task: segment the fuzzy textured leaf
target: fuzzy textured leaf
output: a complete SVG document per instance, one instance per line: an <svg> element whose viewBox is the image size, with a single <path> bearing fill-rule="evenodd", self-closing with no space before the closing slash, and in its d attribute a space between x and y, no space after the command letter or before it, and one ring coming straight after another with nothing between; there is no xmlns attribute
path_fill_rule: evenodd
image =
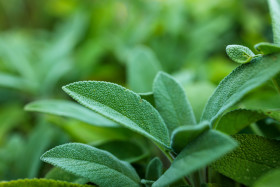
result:
<svg viewBox="0 0 280 187"><path fill-rule="evenodd" d="M223 116L222 117L215 128L220 131L225 133L229 135L233 135L237 133L243 129L247 126L257 121L266 117L267 116L260 112L252 110L240 109L236 109L238 110L234 110L227 113Z"/></svg>
<svg viewBox="0 0 280 187"><path fill-rule="evenodd" d="M214 130L209 130L201 135L196 139L186 146L180 154L176 158L168 170L153 184L153 187L159 187L166 186L175 182L181 178L192 173L193 172L198 170L204 167L222 156L235 148L237 144L232 138L224 134Z"/></svg>
<svg viewBox="0 0 280 187"><path fill-rule="evenodd" d="M208 127L210 127L208 123L200 123L200 124L193 126L185 126L179 127L173 131L173 133L171 137L171 146L174 151L178 153L189 143L200 135L204 132L210 128Z"/></svg>
<svg viewBox="0 0 280 187"><path fill-rule="evenodd" d="M259 86L276 75L280 70L280 62L279 64L280 57L279 53L274 55L270 55L256 58L249 63L243 64L237 68L225 78L219 84L214 93L210 98L204 110L202 117L202 121L206 120L211 122L211 124L221 115L222 115L225 110L232 106L238 101L246 94L253 89Z"/></svg>
<svg viewBox="0 0 280 187"><path fill-rule="evenodd" d="M157 110L153 108L151 104L145 100L142 100L139 95L123 87L116 84L100 81L81 81L64 86L63 90L76 100L83 105L100 114L118 123L151 139L162 145L166 148L170 149L170 143L169 134L166 126L163 120Z"/></svg>
<svg viewBox="0 0 280 187"><path fill-rule="evenodd" d="M195 117L191 106L185 94L184 90L178 82L172 77L164 72L161 72L157 74L154 82L153 89L156 107L159 112L164 120L168 128L170 133L176 128L181 126L188 125L195 125L196 123Z"/></svg>
<svg viewBox="0 0 280 187"><path fill-rule="evenodd" d="M54 148L46 152L41 158L45 162L52 164L76 175L90 180L92 182L102 187L113 186L139 186L140 179L133 167L126 162L124 162L118 159L110 153L87 145L78 143L68 143Z"/></svg>
<svg viewBox="0 0 280 187"><path fill-rule="evenodd" d="M265 55L269 54L278 53L280 52L280 45L270 43L262 42L257 44L254 47L255 49Z"/></svg>
<svg viewBox="0 0 280 187"><path fill-rule="evenodd" d="M18 179L20 180L8 181L4 181L0 182L0 187L94 187L91 185L83 185L66 182L59 181L48 179Z"/></svg>
<svg viewBox="0 0 280 187"><path fill-rule="evenodd" d="M147 165L145 178L148 180L153 181L157 180L162 174L163 170L163 165L161 161L158 157L156 157L150 161L148 165Z"/></svg>
<svg viewBox="0 0 280 187"><path fill-rule="evenodd" d="M226 52L230 59L238 63L246 63L250 62L255 55L249 48L241 45L228 45L226 48Z"/></svg>
<svg viewBox="0 0 280 187"><path fill-rule="evenodd" d="M213 164L212 163L212 168L216 170L226 176L243 184L247 185L251 185L261 176L267 172L275 168L280 167L280 141L266 138L255 135L245 134L240 134L232 136L241 144L235 151L228 154L224 157Z"/></svg>
<svg viewBox="0 0 280 187"><path fill-rule="evenodd" d="M36 101L29 104L25 106L25 110L30 111L47 113L48 114L52 114L61 116L73 118L84 122L95 126L110 127L115 127L119 126L119 125L112 121L78 104L70 101L60 100L39 100L41 101Z"/></svg>

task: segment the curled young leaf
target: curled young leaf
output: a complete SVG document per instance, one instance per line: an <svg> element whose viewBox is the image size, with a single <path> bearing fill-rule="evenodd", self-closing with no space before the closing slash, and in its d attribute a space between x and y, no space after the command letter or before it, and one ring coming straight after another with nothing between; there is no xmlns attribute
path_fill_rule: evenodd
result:
<svg viewBox="0 0 280 187"><path fill-rule="evenodd" d="M263 42L256 44L254 47L255 49L265 55L271 54L274 53L279 53L280 51L280 45L278 44L269 43L265 42Z"/></svg>
<svg viewBox="0 0 280 187"><path fill-rule="evenodd" d="M250 49L244 46L240 45L228 45L226 48L226 52L230 59L238 63L246 63L250 62L255 55Z"/></svg>

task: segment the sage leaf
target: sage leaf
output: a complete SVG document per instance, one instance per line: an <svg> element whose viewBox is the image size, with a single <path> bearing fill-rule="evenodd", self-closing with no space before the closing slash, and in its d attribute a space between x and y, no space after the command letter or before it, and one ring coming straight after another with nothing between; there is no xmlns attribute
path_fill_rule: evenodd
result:
<svg viewBox="0 0 280 187"><path fill-rule="evenodd" d="M255 55L249 48L241 45L228 45L226 48L226 52L230 59L238 63L246 63L250 62Z"/></svg>
<svg viewBox="0 0 280 187"><path fill-rule="evenodd" d="M269 0L268 2L270 10L270 14L272 19L272 23L273 35L274 43L279 44L280 44L280 4L279 0Z"/></svg>
<svg viewBox="0 0 280 187"><path fill-rule="evenodd" d="M162 175L163 169L163 165L161 161L158 157L156 157L152 159L147 166L146 171L146 173L145 178L150 181L155 181Z"/></svg>
<svg viewBox="0 0 280 187"><path fill-rule="evenodd" d="M276 53L279 53L280 51L280 45L276 44L269 43L265 42L263 42L256 44L254 47L255 49L265 55Z"/></svg>
<svg viewBox="0 0 280 187"><path fill-rule="evenodd" d="M280 169L275 169L267 173L262 176L254 183L253 187L279 187L280 181Z"/></svg>
<svg viewBox="0 0 280 187"><path fill-rule="evenodd" d="M74 102L62 100L38 100L40 101L35 101L30 103L25 106L25 110L30 111L47 113L48 114L52 114L60 116L68 117L79 120L84 122L95 126L108 127L118 127L119 125L112 121L82 106Z"/></svg>
<svg viewBox="0 0 280 187"><path fill-rule="evenodd" d="M39 187L37 186L44 187L93 187L90 185L83 185L66 182L59 181L48 179L21 179L17 180L9 181L4 181L0 182L0 187Z"/></svg>
<svg viewBox="0 0 280 187"><path fill-rule="evenodd" d="M254 110L240 109L236 109L238 110L234 110L227 113L220 119L216 127L215 126L216 129L229 135L233 135L237 133L252 123L256 122L257 121L266 117L266 115L261 112L259 112Z"/></svg>
<svg viewBox="0 0 280 187"><path fill-rule="evenodd" d="M175 182L185 176L191 174L191 173L200 169L211 163L235 148L238 144L232 138L224 134L214 130L209 130L203 134L186 146L173 162L169 169L153 184L153 187L159 187L166 186Z"/></svg>
<svg viewBox="0 0 280 187"><path fill-rule="evenodd" d="M110 153L87 145L78 143L68 143L54 148L48 151L42 155L41 159L46 162L52 164L76 175L87 179L96 184L102 187L111 186L139 186L140 180L139 176L131 165L118 159Z"/></svg>
<svg viewBox="0 0 280 187"><path fill-rule="evenodd" d="M148 92L152 91L152 84L155 77L158 72L158 71L162 70L161 65L153 51L149 48L144 46L138 46L133 49L130 52L128 56L127 68L128 68L127 74L128 80L128 84L130 89L136 92Z"/></svg>
<svg viewBox="0 0 280 187"><path fill-rule="evenodd" d="M85 184L90 181L89 180L72 174L72 173L67 172L64 170L60 168L56 167L54 167L46 174L44 178L49 179L57 180L80 184Z"/></svg>
<svg viewBox="0 0 280 187"><path fill-rule="evenodd" d="M270 55L262 57L255 58L251 63L243 64L235 69L235 70L222 80L216 89L214 93L210 98L206 106L205 106L203 114L201 120L202 121L206 120L211 122L211 124L221 115L222 115L225 110L232 106L238 101L246 94L253 89L259 86L276 75L280 70L280 65L279 61L280 55L274 54L276 55Z"/></svg>
<svg viewBox="0 0 280 187"><path fill-rule="evenodd" d="M204 132L210 128L209 123L205 122L203 122L199 124L194 126L182 126L175 129L172 134L171 139L171 146L174 151L178 153L189 143L200 135Z"/></svg>
<svg viewBox="0 0 280 187"><path fill-rule="evenodd" d="M212 164L212 168L224 175L236 181L246 185L251 185L261 176L267 172L275 168L280 167L280 141L266 138L255 135L249 134L239 134L233 136L241 145L235 150L214 163Z"/></svg>
<svg viewBox="0 0 280 187"><path fill-rule="evenodd" d="M151 104L145 100L141 99L139 95L123 87L113 83L93 81L80 81L82 82L77 82L64 86L63 90L76 100L83 105L96 112L120 124L153 140L168 149L170 148L170 143L169 134L166 126L163 120L157 110L153 108Z"/></svg>
<svg viewBox="0 0 280 187"><path fill-rule="evenodd" d="M163 72L159 72L154 81L153 90L156 107L159 112L164 120L168 128L170 133L176 128L180 126L189 125L195 125L196 123L195 117L191 106L185 94L184 90L180 84L173 78L169 75Z"/></svg>

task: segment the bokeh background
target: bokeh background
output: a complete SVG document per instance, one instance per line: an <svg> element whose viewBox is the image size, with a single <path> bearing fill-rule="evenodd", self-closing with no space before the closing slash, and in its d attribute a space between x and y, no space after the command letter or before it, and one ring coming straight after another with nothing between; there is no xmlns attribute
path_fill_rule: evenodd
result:
<svg viewBox="0 0 280 187"><path fill-rule="evenodd" d="M108 81L120 84L138 93L150 92L152 88L152 82L157 72L161 70L172 74L184 87L194 109L196 117L199 118L204 105L220 80L232 71L238 64L230 61L225 52L225 47L230 44L238 44L247 46L253 50L254 43L263 42L272 42L271 22L267 2L263 0L125 0L118 1L114 0L50 0L46 1L38 0L0 0L0 180L9 180L23 178L43 177L51 167L42 163L39 159L43 152L57 145L71 141L89 143L93 145L106 147L105 143L112 140L126 140L123 134L102 129L71 119L45 115L24 111L24 107L27 103L41 99L71 99L61 90L62 86L72 82L84 80L97 80Z"/></svg>

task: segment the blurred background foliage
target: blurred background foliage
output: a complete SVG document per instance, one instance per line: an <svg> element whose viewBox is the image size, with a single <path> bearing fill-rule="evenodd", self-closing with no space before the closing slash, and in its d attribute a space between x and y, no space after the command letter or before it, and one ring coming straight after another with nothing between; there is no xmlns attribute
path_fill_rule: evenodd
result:
<svg viewBox="0 0 280 187"><path fill-rule="evenodd" d="M85 80L100 80L118 83L138 93L150 92L155 74L160 70L166 71L176 77L183 85L194 109L196 117L199 118L205 103L221 79L231 72L237 65L229 60L224 52L227 44L239 44L247 46L252 49L254 44L261 42L272 42L271 22L266 0L124 0L120 1L108 0L99 1L95 0L51 0L47 1L29 0L0 0L0 180L8 180L22 178L42 177L50 169L39 161L40 155L49 148L70 141L77 141L107 148L113 152L114 143L112 139L118 141L117 145L131 137L131 132L107 128L102 128L72 119L28 113L23 108L27 103L40 99L56 99L67 98L60 86L76 81ZM135 155L119 155L132 162L147 155L147 149ZM129 149L133 149L135 142L132 141ZM267 91L270 99L272 93ZM139 162L137 167L142 167ZM257 100L251 99L252 103Z"/></svg>

